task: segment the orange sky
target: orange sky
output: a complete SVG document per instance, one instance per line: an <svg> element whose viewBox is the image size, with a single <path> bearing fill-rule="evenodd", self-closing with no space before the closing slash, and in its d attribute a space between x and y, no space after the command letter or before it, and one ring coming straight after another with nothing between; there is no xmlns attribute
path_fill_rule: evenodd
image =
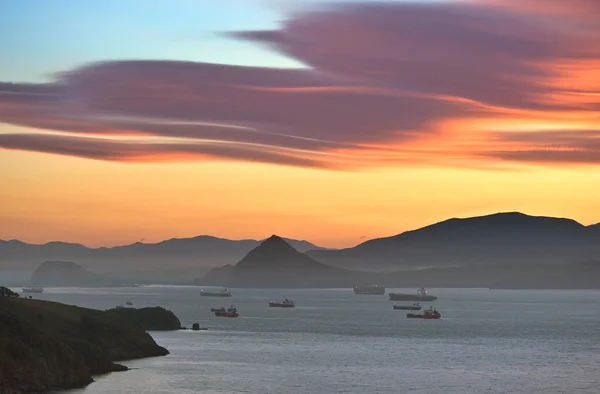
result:
<svg viewBox="0 0 600 394"><path fill-rule="evenodd" d="M532 214L571 217L585 224L600 222L600 173L596 168L562 168L528 167L507 171L431 168L413 168L359 172L344 172L292 168L262 164L203 162L157 164L145 163L116 163L36 153L1 151L0 156L0 202L0 239L19 239L31 242L58 240L77 242L92 246L124 244L139 241L152 242L174 237L185 237L206 234L228 238L262 238L274 233L289 237L304 239L329 247L351 246L370 238L395 234L453 216L466 216L516 210Z"/></svg>
<svg viewBox="0 0 600 394"><path fill-rule="evenodd" d="M122 244L207 234L231 239L268 237L272 233L332 247L352 246L370 238L392 235L445 219L508 211L573 218L586 225L600 221L600 2L585 0L481 0L476 2L452 0L423 6L415 3L382 2L293 13L265 29L233 32L226 37L236 42L257 43L277 55L300 64L298 68L285 68L200 62L188 57L122 61L113 57L102 63L85 63L52 76L46 83L12 83L0 75L0 239L19 239L30 242L71 241L93 246Z"/></svg>

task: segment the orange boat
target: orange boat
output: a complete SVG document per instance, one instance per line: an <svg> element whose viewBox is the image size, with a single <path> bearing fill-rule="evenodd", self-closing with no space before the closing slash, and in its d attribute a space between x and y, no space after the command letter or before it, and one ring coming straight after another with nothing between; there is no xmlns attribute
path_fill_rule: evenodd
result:
<svg viewBox="0 0 600 394"><path fill-rule="evenodd" d="M232 306L226 310L222 309L218 310L214 310L215 316L220 317L229 317L234 318L239 317L239 313L238 313L237 309Z"/></svg>
<svg viewBox="0 0 600 394"><path fill-rule="evenodd" d="M435 309L431 307L429 309L420 314L409 313L407 314L407 318L411 318L430 319L439 319L441 318L441 314Z"/></svg>

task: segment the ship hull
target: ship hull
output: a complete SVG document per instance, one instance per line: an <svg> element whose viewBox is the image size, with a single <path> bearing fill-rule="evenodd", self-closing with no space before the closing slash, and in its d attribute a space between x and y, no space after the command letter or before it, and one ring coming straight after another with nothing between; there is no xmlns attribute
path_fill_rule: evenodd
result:
<svg viewBox="0 0 600 394"><path fill-rule="evenodd" d="M288 308L292 308L296 306L294 305L287 304L275 303L271 303L270 301L269 306L270 307Z"/></svg>
<svg viewBox="0 0 600 394"><path fill-rule="evenodd" d="M407 318L413 318L429 320L430 319L440 319L441 317L442 316L438 313L430 314L427 315L423 314L418 314L408 313L407 316Z"/></svg>
<svg viewBox="0 0 600 394"><path fill-rule="evenodd" d="M422 309L422 307L420 306L405 306L399 305L401 306L394 305L393 308L395 310L404 310L417 311Z"/></svg>
<svg viewBox="0 0 600 394"><path fill-rule="evenodd" d="M214 297L231 297L231 293L213 293L201 292L200 294L201 296Z"/></svg>
<svg viewBox="0 0 600 394"><path fill-rule="evenodd" d="M428 295L424 296L420 296L411 294L405 294L389 293L389 300L392 301L433 301L437 299L439 297Z"/></svg>
<svg viewBox="0 0 600 394"><path fill-rule="evenodd" d="M215 312L215 316L220 317L237 318L239 315L239 313L235 312L234 313L228 312Z"/></svg>
<svg viewBox="0 0 600 394"><path fill-rule="evenodd" d="M383 287L377 287L375 288L362 288L364 289L358 288L354 288L354 293L360 295L384 295L385 293L385 288Z"/></svg>

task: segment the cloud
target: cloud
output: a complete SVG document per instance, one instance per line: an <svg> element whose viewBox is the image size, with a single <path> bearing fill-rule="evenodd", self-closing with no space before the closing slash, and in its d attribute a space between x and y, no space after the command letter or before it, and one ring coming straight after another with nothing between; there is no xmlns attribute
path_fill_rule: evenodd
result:
<svg viewBox="0 0 600 394"><path fill-rule="evenodd" d="M233 32L231 37L263 43L306 64L308 69L280 69L169 61L118 61L93 64L59 74L53 84L35 85L0 83L0 122L52 131L21 135L0 135L0 148L29 150L106 160L215 160L245 160L323 168L355 168L375 166L405 165L407 161L438 164L469 156L476 162L484 157L530 162L568 162L597 164L593 150L573 150L566 154L533 153L556 138L554 122L564 128L564 145L582 143L581 132L600 122L600 71L600 23L598 1L578 0L567 3L556 0L484 0L477 2L409 3L372 3L333 6L295 13L276 31ZM474 125L491 123L506 126L500 131ZM523 126L537 123L547 125L530 132Z"/></svg>

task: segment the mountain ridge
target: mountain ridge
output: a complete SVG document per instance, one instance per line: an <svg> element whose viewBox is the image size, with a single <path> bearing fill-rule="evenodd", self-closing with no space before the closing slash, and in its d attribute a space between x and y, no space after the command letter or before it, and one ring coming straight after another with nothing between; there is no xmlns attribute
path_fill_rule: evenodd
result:
<svg viewBox="0 0 600 394"><path fill-rule="evenodd" d="M228 265L214 269L202 278L196 279L193 284L210 285L223 285L231 287L304 287L350 286L357 276L364 274L325 265L296 250L280 236L274 235L264 241L258 246L250 251L238 262L234 266Z"/></svg>
<svg viewBox="0 0 600 394"><path fill-rule="evenodd" d="M491 264L512 262L535 263L543 262L558 263L580 262L600 256L600 233L595 225L585 226L572 219L528 215L518 212L500 212L494 214L465 218L452 218L417 229L403 232L396 235L366 241L354 247L330 251L308 251L307 255L321 262L335 267L386 271L404 268L408 269L476 263Z"/></svg>
<svg viewBox="0 0 600 394"><path fill-rule="evenodd" d="M0 242L0 266L16 269L32 269L44 261L52 260L73 261L88 268L93 268L93 271L113 274L135 270L193 269L206 269L229 263L235 263L250 250L259 245L261 241L249 239L241 240L233 240L203 235L190 238L173 238L154 243L148 243L136 242L131 244L108 247L91 248L81 244L58 241L51 241L44 244L31 244L16 240L4 241ZM320 247L304 240L286 239L301 250L315 249L319 251Z"/></svg>

